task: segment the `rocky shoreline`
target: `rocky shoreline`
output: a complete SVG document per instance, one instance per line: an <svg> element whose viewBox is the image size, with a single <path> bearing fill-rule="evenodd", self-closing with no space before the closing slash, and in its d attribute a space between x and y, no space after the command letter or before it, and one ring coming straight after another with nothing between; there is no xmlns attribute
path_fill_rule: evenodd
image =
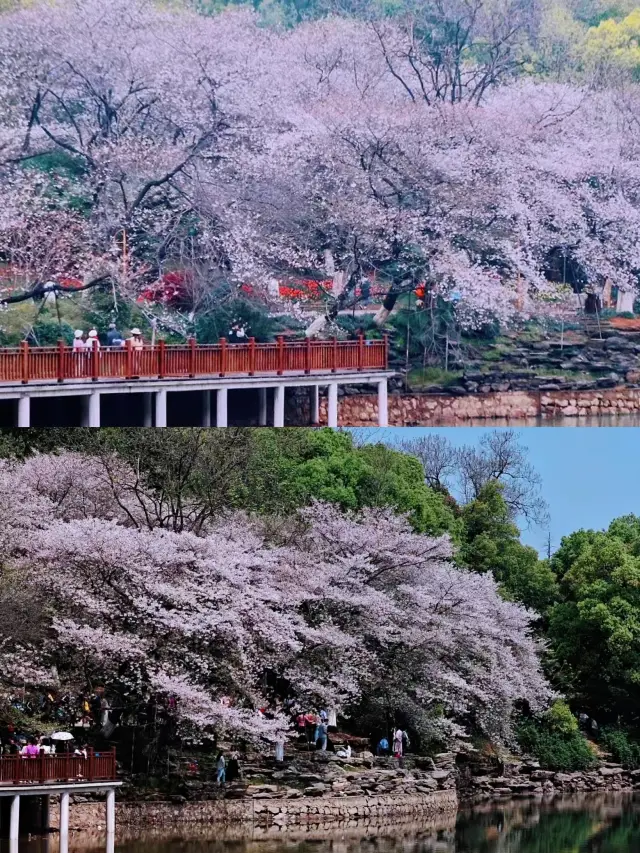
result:
<svg viewBox="0 0 640 853"><path fill-rule="evenodd" d="M471 760L458 767L456 785L459 798L462 803L471 803L518 798L543 797L581 793L597 793L630 792L640 789L640 770L629 770L614 762L605 762L598 768L583 771L565 772L541 769L538 761L526 760L519 762L513 761L506 763L482 760Z"/></svg>
<svg viewBox="0 0 640 853"><path fill-rule="evenodd" d="M640 791L640 770L630 771L612 762L605 762L597 769L578 772L559 772L542 769L536 761L526 759L506 762L471 749L463 753L443 753L430 758L407 756L399 767L397 760L376 758L369 753L346 760L327 753L292 760L283 767L274 763L247 765L244 780L220 791L213 780L184 779L181 793L142 792L130 783L123 788L118 803L118 824L129 827L217 824L227 826L246 823L267 827L336 825L355 826L356 822L414 818L421 821L450 820L460 806L528 798L547 799L575 794ZM104 805L90 797L72 797L71 828L76 829L99 828L104 818ZM52 825L56 826L58 807L54 801L51 809Z"/></svg>

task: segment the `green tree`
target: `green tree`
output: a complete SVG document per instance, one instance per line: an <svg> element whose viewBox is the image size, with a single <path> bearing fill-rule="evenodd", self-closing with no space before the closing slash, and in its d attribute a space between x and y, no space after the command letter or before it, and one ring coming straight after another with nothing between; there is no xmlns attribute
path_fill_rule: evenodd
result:
<svg viewBox="0 0 640 853"><path fill-rule="evenodd" d="M501 587L504 596L544 614L557 597L558 590L555 577L548 563L540 560L535 549L520 542L520 532L513 520L503 496L503 485L493 480L482 488L477 498L464 506L461 512L463 527L463 542L459 554L459 562L474 571L482 573L491 571Z"/></svg>
<svg viewBox="0 0 640 853"><path fill-rule="evenodd" d="M408 515L415 530L433 534L450 533L457 539L459 525L449 501L425 484L422 468L418 460L381 444L371 444L355 448L351 434L329 430L266 430L252 431L252 452L247 467L245 485L247 490L245 499L248 507L262 512L287 511L316 499L338 503L344 509L356 509L366 506L387 506Z"/></svg>
<svg viewBox="0 0 640 853"><path fill-rule="evenodd" d="M589 713L601 722L619 722L632 725L638 720L640 690L640 518L627 516L613 521L607 531L578 531L565 538L550 562L560 584L560 600L550 609L549 636L551 644L550 668L558 686L572 699L574 706Z"/></svg>

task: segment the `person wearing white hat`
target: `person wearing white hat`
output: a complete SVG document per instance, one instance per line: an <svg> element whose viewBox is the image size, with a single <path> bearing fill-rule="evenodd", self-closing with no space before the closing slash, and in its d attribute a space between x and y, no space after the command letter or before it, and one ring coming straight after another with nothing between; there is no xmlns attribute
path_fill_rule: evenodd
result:
<svg viewBox="0 0 640 853"><path fill-rule="evenodd" d="M131 330L131 336L130 340L132 349L136 350L140 350L143 348L144 344L141 331L139 328L135 327Z"/></svg>
<svg viewBox="0 0 640 853"><path fill-rule="evenodd" d="M83 352L85 349L85 342L83 339L83 331L79 329L74 331L73 352Z"/></svg>
<svg viewBox="0 0 640 853"><path fill-rule="evenodd" d="M100 348L100 344L97 331L95 328L89 331L86 343L87 348L90 350L96 349L96 350Z"/></svg>

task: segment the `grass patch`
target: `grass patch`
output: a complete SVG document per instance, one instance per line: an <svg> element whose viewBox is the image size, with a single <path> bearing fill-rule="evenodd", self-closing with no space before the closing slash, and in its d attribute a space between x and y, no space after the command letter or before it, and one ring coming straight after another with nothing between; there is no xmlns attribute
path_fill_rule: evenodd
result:
<svg viewBox="0 0 640 853"><path fill-rule="evenodd" d="M462 371L447 371L438 367L427 367L423 368L413 368L408 375L408 382L413 387L428 387L432 385L439 385L446 386L455 384L462 375Z"/></svg>

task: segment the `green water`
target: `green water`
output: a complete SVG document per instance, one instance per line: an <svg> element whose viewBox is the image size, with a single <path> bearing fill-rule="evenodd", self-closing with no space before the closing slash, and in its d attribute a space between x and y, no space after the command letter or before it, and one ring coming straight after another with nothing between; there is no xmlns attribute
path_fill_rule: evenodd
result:
<svg viewBox="0 0 640 853"><path fill-rule="evenodd" d="M610 796L606 797L561 800L546 804L524 801L503 807L485 806L459 812L457 817L433 822L383 821L293 828L287 829L235 826L224 829L213 826L184 826L167 831L160 828L131 832L124 830L117 832L115 853L640 853L640 799ZM105 840L97 833L72 833L68 853L92 853L105 850ZM57 836L53 835L48 839L21 839L17 853L59 853ZM0 842L0 853L9 853L8 842Z"/></svg>

